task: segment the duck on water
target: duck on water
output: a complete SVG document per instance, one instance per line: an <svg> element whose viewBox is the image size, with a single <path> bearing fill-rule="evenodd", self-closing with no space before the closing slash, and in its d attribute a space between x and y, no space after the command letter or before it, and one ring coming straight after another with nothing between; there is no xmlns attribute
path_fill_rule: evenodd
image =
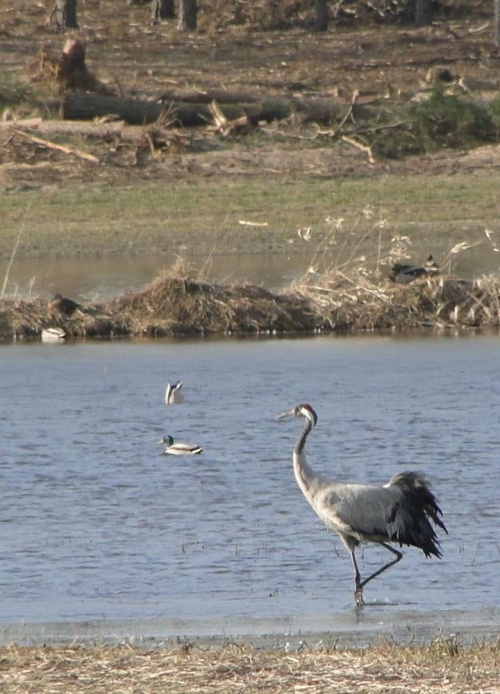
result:
<svg viewBox="0 0 500 694"><path fill-rule="evenodd" d="M203 450L203 448L196 444L176 442L172 436L168 435L158 441L159 444L164 444L166 447L163 454L172 455L187 455L200 454Z"/></svg>

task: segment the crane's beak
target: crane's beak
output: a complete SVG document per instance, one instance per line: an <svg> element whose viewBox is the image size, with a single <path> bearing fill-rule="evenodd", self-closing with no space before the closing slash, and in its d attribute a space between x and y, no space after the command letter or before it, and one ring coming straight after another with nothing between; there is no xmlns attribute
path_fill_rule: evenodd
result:
<svg viewBox="0 0 500 694"><path fill-rule="evenodd" d="M276 417L275 420L276 421L294 416L294 411L292 408L292 410L284 412Z"/></svg>

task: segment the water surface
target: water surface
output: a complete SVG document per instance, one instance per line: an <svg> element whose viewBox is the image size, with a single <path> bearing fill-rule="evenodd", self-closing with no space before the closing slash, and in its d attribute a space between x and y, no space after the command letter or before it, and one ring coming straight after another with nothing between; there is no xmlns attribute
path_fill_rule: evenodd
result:
<svg viewBox="0 0 500 694"><path fill-rule="evenodd" d="M154 256L142 256L62 259L43 258L39 259L17 258L10 269L6 290L9 294L41 296L47 298L58 292L81 301L106 301L123 293L139 290L177 262L177 256L158 254ZM373 260L376 256L372 244L357 247L335 248L323 252L311 243L302 253L217 255L211 257L191 255L183 256L186 265L194 271L201 271L211 282L248 281L273 289L289 286L293 280L302 276L310 269L324 271L346 262L353 256L364 254ZM479 245L453 257L453 273L457 276L467 279L490 273L500 273L500 256L485 245ZM0 259L0 277L4 278L8 265L8 259ZM435 248L435 258L440 261L439 251ZM417 253L414 262L419 262Z"/></svg>
<svg viewBox="0 0 500 694"><path fill-rule="evenodd" d="M412 469L428 474L443 509L450 536L442 538L444 560L426 560L420 551L406 547L403 561L365 588L371 619L390 620L409 613L430 617L438 613L485 614L498 626L500 578L498 467L500 400L498 372L500 337L471 335L467 337L327 337L296 339L6 345L0 347L0 385L1 487L0 620L5 624L168 620L171 630L193 622L221 632L223 621L289 619L294 625L353 613L351 560L339 540L325 529L295 485L290 456L301 426L300 421L276 422L274 416L300 402L308 401L318 410L319 422L308 442L308 458L315 469L339 480L384 483L399 470ZM166 433L204 446L203 454L192 458L164 456L156 441ZM166 408L163 401L166 380L183 378L186 403ZM387 558L384 549L369 547L360 553L362 572L372 571Z"/></svg>

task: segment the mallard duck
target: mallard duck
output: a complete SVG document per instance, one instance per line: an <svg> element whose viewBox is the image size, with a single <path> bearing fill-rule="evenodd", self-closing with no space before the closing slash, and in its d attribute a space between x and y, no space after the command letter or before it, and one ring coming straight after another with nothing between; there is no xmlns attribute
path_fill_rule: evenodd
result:
<svg viewBox="0 0 500 694"><path fill-rule="evenodd" d="M180 393L183 383L181 380L176 383L172 384L168 381L167 385L165 397L165 404L179 404L183 402L183 395Z"/></svg>
<svg viewBox="0 0 500 694"><path fill-rule="evenodd" d="M66 334L64 330L56 327L57 328L47 328L42 330L41 334L41 338L42 342L62 342L66 338Z"/></svg>
<svg viewBox="0 0 500 694"><path fill-rule="evenodd" d="M81 311L81 305L71 299L64 297L58 293L53 298L49 305L52 310L56 310L60 312L66 316L71 316L77 311Z"/></svg>
<svg viewBox="0 0 500 694"><path fill-rule="evenodd" d="M166 445L164 452L164 454L173 455L187 455L200 454L203 449L199 446L194 444L175 442L172 436L168 435L158 441L158 443Z"/></svg>
<svg viewBox="0 0 500 694"><path fill-rule="evenodd" d="M389 279L394 282L400 284L408 284L420 277L425 276L432 276L439 273L439 268L432 255L429 255L424 266L416 266L405 264L396 263L392 267L389 274Z"/></svg>

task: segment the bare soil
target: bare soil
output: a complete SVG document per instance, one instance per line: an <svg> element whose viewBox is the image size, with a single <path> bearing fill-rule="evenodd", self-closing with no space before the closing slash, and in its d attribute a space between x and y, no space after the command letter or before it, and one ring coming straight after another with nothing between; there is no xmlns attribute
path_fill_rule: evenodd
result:
<svg viewBox="0 0 500 694"><path fill-rule="evenodd" d="M207 90L217 88L269 97L321 97L346 103L346 111L355 90L359 91L358 103L381 102L390 93L406 100L433 87L425 78L432 67L445 66L475 97L488 99L498 96L500 59L492 41L491 3L477 2L465 12L458 3L449 3L448 16L441 16L429 27L339 21L325 34L314 34L308 26L291 28L285 31L262 31L250 26L220 25L209 12L201 13L199 32L186 35L177 32L174 21L151 26L148 6L115 8L115 4L89 0L79 4L80 31L75 34L86 42L88 68L119 94L156 100L166 91ZM396 161L378 160L370 162L365 152L348 143L318 137L318 128L299 129L288 123L286 127L267 127L249 136L221 138L198 131L174 135L162 151L138 151L122 144L85 141L79 147L99 158L99 166L9 134L9 145L1 153L0 185L7 189L53 185L64 187L88 184L139 185L149 180L177 180L216 177L224 186L224 177L326 176L330 177L428 174L443 175L464 171L487 172L500 164L500 147L491 145L472 152L448 151ZM53 2L38 3L0 0L0 24L3 28L0 49L1 65L32 85L39 100L38 112L47 115L53 108L57 90L32 79L37 77L40 50L59 56L66 38L45 23Z"/></svg>

